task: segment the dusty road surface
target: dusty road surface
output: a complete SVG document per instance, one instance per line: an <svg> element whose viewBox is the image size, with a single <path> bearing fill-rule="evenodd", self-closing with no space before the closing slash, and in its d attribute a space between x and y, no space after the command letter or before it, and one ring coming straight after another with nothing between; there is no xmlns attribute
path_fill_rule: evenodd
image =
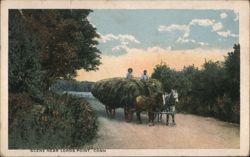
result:
<svg viewBox="0 0 250 157"><path fill-rule="evenodd" d="M221 121L216 120L212 118L207 118L198 116L182 114L176 114L176 126L167 126L164 124L166 119L164 115L163 123L157 123L153 126L148 126L147 119L147 115L141 115L143 124L138 124L136 120L136 116L133 117L133 122L129 123L125 122L124 119L123 109L116 110L116 115L115 119L109 119L106 115L104 106L98 100L91 96L88 96L84 98L88 100L97 113L98 117L99 125L98 138L86 147L94 146L93 147L109 149L142 149L155 148L162 149L167 148L171 149L194 148L202 148L206 149L208 148L212 149L229 148L239 148L239 134L240 130L238 125L226 123Z"/></svg>

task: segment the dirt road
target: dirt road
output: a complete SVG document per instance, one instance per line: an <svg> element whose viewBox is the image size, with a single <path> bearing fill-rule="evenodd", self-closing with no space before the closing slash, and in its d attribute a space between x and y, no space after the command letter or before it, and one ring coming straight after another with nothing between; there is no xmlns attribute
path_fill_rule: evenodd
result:
<svg viewBox="0 0 250 157"><path fill-rule="evenodd" d="M163 123L157 123L153 126L148 126L147 119L147 115L141 115L143 124L137 124L136 120L136 116L134 115L132 123L128 123L124 121L123 109L118 109L116 112L116 119L107 119L104 106L97 100L89 95L86 99L88 100L98 115L99 127L98 135L97 139L87 146L85 147L93 146L93 147L109 149L142 149L155 148L162 149L167 148L171 149L194 148L212 148L216 149L225 148L239 148L239 130L240 130L238 125L231 124L216 120L212 118L207 118L198 116L182 114L177 114L176 117L177 126L167 126ZM163 118L164 122L165 122L165 117Z"/></svg>

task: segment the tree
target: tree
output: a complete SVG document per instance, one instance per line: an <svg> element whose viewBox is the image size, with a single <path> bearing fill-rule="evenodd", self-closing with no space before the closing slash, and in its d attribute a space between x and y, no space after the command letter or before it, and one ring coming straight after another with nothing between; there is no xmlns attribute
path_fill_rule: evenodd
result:
<svg viewBox="0 0 250 157"><path fill-rule="evenodd" d="M154 67L154 72L152 74L152 78L158 79L158 80L162 82L164 89L166 92L170 92L171 89L174 88L174 81L176 78L176 71L173 69L172 69L164 63L160 63L162 64L156 65L155 69Z"/></svg>
<svg viewBox="0 0 250 157"><path fill-rule="evenodd" d="M196 86L194 90L200 92L196 92L195 95L196 95L200 98L202 102L205 102L210 105L213 104L218 96L222 96L224 91L223 88L223 80L223 67L222 63L217 61L217 62L208 61L203 64L203 68L201 69L200 74L198 77L198 78Z"/></svg>
<svg viewBox="0 0 250 157"><path fill-rule="evenodd" d="M211 116L227 121L239 123L240 113L240 101L240 57L240 44L235 44L233 52L229 52L227 56L225 57L225 61L221 62L217 61L208 61L204 63L201 69L196 68L193 66L184 67L182 71L176 71L172 69L165 64L162 63L156 66L152 75L152 77L157 79L161 81L167 93L172 88L176 88L179 94L179 102L177 106L177 110L191 113L200 115Z"/></svg>
<svg viewBox="0 0 250 157"><path fill-rule="evenodd" d="M35 95L39 93L39 89L43 88L42 79L43 75L40 62L38 55L41 48L39 44L38 38L31 32L27 26L25 21L22 17L21 11L16 10L11 10L9 13L9 70L9 91L13 93L14 92L21 92L25 91L25 92L29 91Z"/></svg>
<svg viewBox="0 0 250 157"><path fill-rule="evenodd" d="M229 52L228 54L229 55L225 57L225 63L224 63L226 74L227 80L226 78L227 84L227 88L226 90L230 97L235 101L239 101L240 99L240 46L239 44L235 44L233 48L234 50L233 52Z"/></svg>
<svg viewBox="0 0 250 157"><path fill-rule="evenodd" d="M61 96L51 92L48 92L48 88L52 82L58 78L71 78L76 75L76 70L82 68L89 70L96 70L100 62L100 51L96 48L97 42L94 38L98 37L96 31L86 18L91 10L9 10L9 60L8 64L9 88L8 106L9 117L8 122L9 148L15 149L38 148L66 148L80 147L95 136L97 127L96 122L96 117L89 104L81 99L76 99L68 95Z"/></svg>
<svg viewBox="0 0 250 157"><path fill-rule="evenodd" d="M20 22L20 19L22 22L20 27L24 27L27 28L26 33L28 34L32 34L31 40L36 44L38 48L31 52L40 58L38 58L40 64L43 76L43 80L46 84L47 90L51 84L56 80L63 78L72 78L76 75L76 71L82 68L88 71L91 70L97 70L100 64L100 51L96 48L98 35L95 28L90 24L87 17L92 10L28 10L10 10L11 14L15 14ZM17 23L10 18L10 20L13 24L13 30L17 27ZM26 51L25 47L22 51ZM23 42L18 40L17 42ZM28 46L28 43L24 44Z"/></svg>
<svg viewBox="0 0 250 157"><path fill-rule="evenodd" d="M194 82L194 79L197 75L199 71L197 67L196 69L193 64L192 66L190 66L184 67L182 71L178 72L179 74L175 82L177 89L181 96L189 96L191 95L193 91L193 86L198 82Z"/></svg>

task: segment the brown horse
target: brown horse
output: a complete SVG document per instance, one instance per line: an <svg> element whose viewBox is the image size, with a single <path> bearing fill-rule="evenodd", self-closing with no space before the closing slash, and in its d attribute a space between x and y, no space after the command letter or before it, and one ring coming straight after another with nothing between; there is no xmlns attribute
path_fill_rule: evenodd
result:
<svg viewBox="0 0 250 157"><path fill-rule="evenodd" d="M140 113L144 111L148 112L148 117L150 126L152 124L155 118L155 114L154 113L157 109L161 107L163 103L162 98L162 94L160 93L155 93L150 96L139 96L135 97L134 104L133 103L132 107L128 107L128 105L126 105L124 109L125 117L126 121L130 122L131 120L132 122L133 113L136 112L137 118L140 124L141 123L142 123L140 115Z"/></svg>

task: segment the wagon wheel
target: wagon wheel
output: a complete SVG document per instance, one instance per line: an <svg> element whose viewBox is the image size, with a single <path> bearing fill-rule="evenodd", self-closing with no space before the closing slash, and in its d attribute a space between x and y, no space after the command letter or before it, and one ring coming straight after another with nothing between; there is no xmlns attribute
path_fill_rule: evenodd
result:
<svg viewBox="0 0 250 157"><path fill-rule="evenodd" d="M108 114L108 106L105 105L105 110L108 117L109 112Z"/></svg>
<svg viewBox="0 0 250 157"><path fill-rule="evenodd" d="M131 122L133 118L133 110L132 112L129 108L128 111L127 122Z"/></svg>
<svg viewBox="0 0 250 157"><path fill-rule="evenodd" d="M109 106L105 106L107 117L109 117L110 119L111 115L110 109L111 110Z"/></svg>
<svg viewBox="0 0 250 157"><path fill-rule="evenodd" d="M110 114L111 118L113 118L115 117L115 108L111 108L111 116Z"/></svg>
<svg viewBox="0 0 250 157"><path fill-rule="evenodd" d="M149 122L149 123L153 123L155 118L156 117L154 113L150 112L148 112L148 116L149 120L148 118Z"/></svg>
<svg viewBox="0 0 250 157"><path fill-rule="evenodd" d="M154 121L156 117L156 113L152 113L153 117L153 119Z"/></svg>
<svg viewBox="0 0 250 157"><path fill-rule="evenodd" d="M128 110L126 104L124 108L124 113L125 121L128 121Z"/></svg>

